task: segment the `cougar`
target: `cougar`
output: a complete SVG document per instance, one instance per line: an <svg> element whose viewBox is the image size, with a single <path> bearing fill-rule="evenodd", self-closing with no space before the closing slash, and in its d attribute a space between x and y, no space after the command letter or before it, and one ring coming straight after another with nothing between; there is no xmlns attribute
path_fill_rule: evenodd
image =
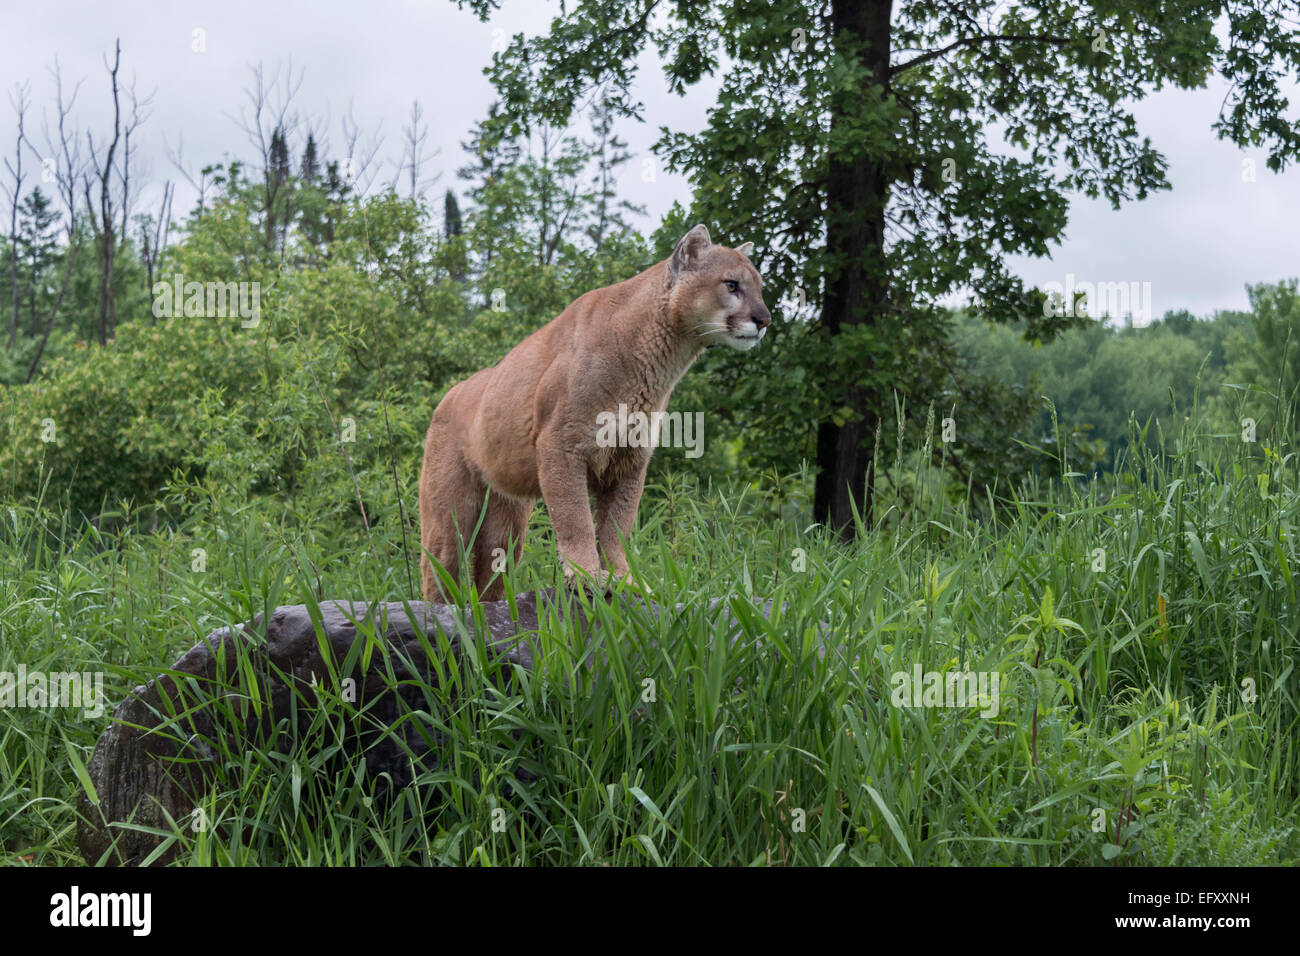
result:
<svg viewBox="0 0 1300 956"><path fill-rule="evenodd" d="M648 417L666 409L673 388L704 348L721 344L742 351L757 347L772 318L762 299L762 278L748 259L753 243L732 248L713 244L705 225L696 225L680 240L671 256L628 280L583 294L558 316L518 344L496 365L478 372L451 388L436 408L427 433L419 487L423 595L430 600L444 595L429 554L457 580L461 548L465 547L471 576L482 600L499 600L505 591L501 574L507 554L519 561L531 511L538 497L544 498L554 529L566 579L580 571L601 588L629 573L622 542L632 531L653 447L603 447L597 440L598 418L623 406Z"/></svg>

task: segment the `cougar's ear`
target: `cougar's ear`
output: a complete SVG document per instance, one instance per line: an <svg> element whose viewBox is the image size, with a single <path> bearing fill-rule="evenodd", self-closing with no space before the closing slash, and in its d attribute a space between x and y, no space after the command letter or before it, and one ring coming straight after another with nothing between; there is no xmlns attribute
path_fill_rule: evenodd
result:
<svg viewBox="0 0 1300 956"><path fill-rule="evenodd" d="M739 246L735 247L735 251L748 258L754 250L754 242L745 242Z"/></svg>
<svg viewBox="0 0 1300 956"><path fill-rule="evenodd" d="M683 272L688 271L696 266L704 252L712 245L708 229L702 224L698 224L689 231L678 243L669 261L670 274L675 278Z"/></svg>

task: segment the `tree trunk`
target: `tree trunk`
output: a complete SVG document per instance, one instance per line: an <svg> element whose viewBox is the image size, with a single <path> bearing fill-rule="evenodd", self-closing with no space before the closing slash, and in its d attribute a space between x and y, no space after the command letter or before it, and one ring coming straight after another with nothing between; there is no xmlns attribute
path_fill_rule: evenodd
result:
<svg viewBox="0 0 1300 956"><path fill-rule="evenodd" d="M99 297L99 341L101 345L106 345L109 338L113 337L112 318L113 276L115 257L115 240L111 224L101 236L101 255Z"/></svg>
<svg viewBox="0 0 1300 956"><path fill-rule="evenodd" d="M889 292L884 259L885 208L888 195L888 177L880 159L863 152L849 157L830 155L827 184L827 252L830 259L843 264L828 276L821 321L832 338L848 327L874 324L888 309ZM819 471L815 484L814 519L836 530L845 541L854 537L853 503L870 526L874 483L874 467L870 445L880 419L881 390L867 382L874 365L868 355L863 366L863 380L832 396L833 407L848 406L853 414L843 426L827 420L818 425L817 456ZM874 83L888 86L892 0L832 0L832 28L836 48L850 48L868 70ZM862 95L854 90L832 103L832 126L841 121L850 107L848 98Z"/></svg>
<svg viewBox="0 0 1300 956"><path fill-rule="evenodd" d="M110 324L115 325L115 311L113 307L115 251L114 217L112 208L110 186L115 152L120 139L121 125L119 91L117 76L120 63L120 38L115 45L115 59L110 73L114 112L113 137L108 148L102 171L97 171L100 179L100 217L102 221L98 317L98 337L100 346L106 345L111 331L115 335L115 327L110 330Z"/></svg>

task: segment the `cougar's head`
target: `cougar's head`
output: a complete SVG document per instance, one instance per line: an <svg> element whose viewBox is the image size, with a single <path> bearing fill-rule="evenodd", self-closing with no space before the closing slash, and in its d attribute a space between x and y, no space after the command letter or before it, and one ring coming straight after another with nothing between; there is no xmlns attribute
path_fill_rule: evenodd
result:
<svg viewBox="0 0 1300 956"><path fill-rule="evenodd" d="M734 249L712 243L706 227L700 224L691 229L679 242L668 262L673 284L670 296L670 307L683 333L700 337L706 346L722 344L741 351L749 350L758 345L771 321L771 315L762 298L762 278L747 257L754 245L748 242Z"/></svg>

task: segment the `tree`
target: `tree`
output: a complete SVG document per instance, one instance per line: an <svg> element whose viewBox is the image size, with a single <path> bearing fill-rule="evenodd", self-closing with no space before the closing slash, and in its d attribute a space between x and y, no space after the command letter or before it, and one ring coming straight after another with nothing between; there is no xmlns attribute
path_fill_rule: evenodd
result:
<svg viewBox="0 0 1300 956"><path fill-rule="evenodd" d="M457 199L453 191L449 187L444 194L444 237L449 240L461 235L463 230L462 219Z"/></svg>
<svg viewBox="0 0 1300 956"><path fill-rule="evenodd" d="M139 255L141 263L145 268L145 288L152 295L155 271L163 251L167 247L170 231L174 193L174 184L169 180L164 183L163 193L157 216L145 214L136 217L140 246ZM156 324L156 317L151 313L151 324Z"/></svg>
<svg viewBox="0 0 1300 956"><path fill-rule="evenodd" d="M77 186L79 181L89 182L83 178L85 164L79 152L79 137L71 125L70 119L80 87L78 81L65 101L61 69L57 60L50 69L56 92L56 114L55 133L45 129L46 155L52 159L56 186L66 217L65 235L66 239L62 277L57 295L49 310L42 335L26 373L25 382L29 383L35 374L67 294L78 259L82 238L81 220L78 215ZM92 205L87 201L87 211L93 217Z"/></svg>
<svg viewBox="0 0 1300 956"><path fill-rule="evenodd" d="M586 201L593 197L581 192L583 171L588 161L588 153L576 138L563 136L562 131L550 129L544 125L538 131L537 140L540 145L540 156L532 157L518 168L524 183L523 193L525 215L535 234L535 244L538 264L543 266L553 264L558 249L570 231L580 229Z"/></svg>
<svg viewBox="0 0 1300 956"><path fill-rule="evenodd" d="M183 137L179 137L177 145L174 149L167 143L164 135L165 149L169 160L174 167L198 194L196 210L197 217L201 217L206 209L206 199L212 174L218 167L214 165L206 165L199 170L197 178L191 171L183 156Z"/></svg>
<svg viewBox="0 0 1300 956"><path fill-rule="evenodd" d="M475 231L483 238L482 258L485 266L493 260L498 245L508 242L514 231L517 215L509 201L510 191L501 188L506 176L520 161L522 148L513 138L503 136L500 129L499 104L493 103L489 108L488 117L473 130L469 140L461 144L463 150L470 155L471 161L457 171L458 177L471 183L468 193L479 228Z"/></svg>
<svg viewBox="0 0 1300 956"><path fill-rule="evenodd" d="M627 143L614 133L615 113L602 99L596 99L591 110L591 123L595 141L591 146L596 167L593 185L596 206L592 221L587 230L595 251L598 255L607 236L613 231L625 232L632 229L624 214L645 215L645 206L637 206L626 200L619 200L615 186L620 168L633 158L627 150Z"/></svg>
<svg viewBox="0 0 1300 956"><path fill-rule="evenodd" d="M10 102L16 116L17 126L14 164L6 158L4 163L12 181L12 188L8 196L10 207L10 227L8 236L10 268L11 304L11 328L7 348L13 350L18 332L20 298L18 278L19 235L18 226L20 203L25 176L22 166L22 158L25 136L24 123L29 102L30 88L27 84L18 83L10 95Z"/></svg>
<svg viewBox="0 0 1300 956"><path fill-rule="evenodd" d="M113 269L116 252L115 217L112 200L111 183L114 159L121 135L120 96L118 77L120 65L120 38L115 44L115 56L112 66L105 65L109 72L113 106L113 134L102 160L97 156L92 133L87 132L90 161L93 167L93 177L99 181L100 193L98 221L95 217L91 191L92 176L88 173L84 180L86 204L92 212L91 221L97 234L100 248L100 270L98 304L98 335L100 346L107 343L113 321Z"/></svg>
<svg viewBox="0 0 1300 956"><path fill-rule="evenodd" d="M314 134L309 132L302 159L300 169L300 177L305 186L314 186L320 175L320 168Z"/></svg>
<svg viewBox="0 0 1300 956"><path fill-rule="evenodd" d="M1300 424L1300 297L1296 279L1272 284L1260 284L1247 288L1252 310L1250 324L1254 332L1253 339L1240 335L1232 343L1232 379L1256 385L1272 399L1273 408L1259 418L1272 418L1271 424L1287 423L1293 434Z"/></svg>
<svg viewBox="0 0 1300 956"><path fill-rule="evenodd" d="M427 153L428 126L423 116L423 110L418 101L413 100L407 125L403 129L404 140L402 157L390 186L395 191L404 170L408 176L408 199L415 200L422 197L427 187L433 185L441 175L426 177L423 172L426 161L440 153L440 148L434 149L431 155Z"/></svg>
<svg viewBox="0 0 1300 956"><path fill-rule="evenodd" d="M21 204L16 246L19 256L25 267L27 279L28 331L35 335L38 329L37 311L42 302L42 292L45 288L49 270L57 257L57 238L51 231L57 224L61 214L53 207L53 202L36 186Z"/></svg>
<svg viewBox="0 0 1300 956"><path fill-rule="evenodd" d="M335 239L342 205L353 195L352 180L343 173L339 161L332 160L325 163L324 171L309 184L305 181L296 194L295 203L299 210L298 223L299 236L313 249L327 259L330 255L330 248Z"/></svg>
<svg viewBox="0 0 1300 956"><path fill-rule="evenodd" d="M1139 132L1128 104L1163 86L1199 88L1217 71L1231 84L1214 130L1235 143L1267 146L1269 168L1281 169L1298 154L1300 129L1280 116L1286 105L1280 84L1300 63L1295 0L1183 0L1160 4L1053 0L1025 7L988 0L745 0L680 4L579 0L564 7L544 37L516 35L487 71L502 101L497 124L520 132L536 122L563 125L592 91L606 87L610 109L619 117L639 117L644 109L631 93L641 51L651 43L659 51L670 88L678 94L727 65L706 129L696 134L664 132L655 148L672 169L689 175L694 189L693 216L740 240L754 239L772 290L805 298L818 314L793 357L772 348L768 360L804 369L814 386L798 410L816 431L815 517L849 537L855 505L871 521L873 444L900 385L913 389L906 406L923 414L927 401L962 392L938 301L966 290L980 316L997 322L1024 320L1027 337L1044 341L1078 321L1044 313L1044 296L1010 273L1008 255L1045 255L1065 230L1070 195L1104 197L1115 206L1168 187L1165 158ZM456 0L486 19L500 0Z"/></svg>
<svg viewBox="0 0 1300 956"><path fill-rule="evenodd" d="M252 82L243 90L248 105L237 121L257 153L254 169L260 177L260 210L262 218L264 252L268 260L282 258L291 213L289 193L292 187L290 164L290 139L295 138L302 121L293 105L303 83L303 70L295 74L291 61L283 71L278 67L268 74L261 63L251 68Z"/></svg>
<svg viewBox="0 0 1300 956"><path fill-rule="evenodd" d="M92 227L99 245L98 338L102 346L116 333L116 265L119 239L127 240L126 229L130 207L131 136L147 118L148 96L143 101L137 97L134 81L124 90L119 82L121 39L115 42L114 59L111 66L105 56L104 65L109 74L113 113L112 135L102 155L97 151L93 134L86 131L90 168L83 176L83 192ZM121 98L124 91L132 104L130 116L123 122ZM98 209L91 192L96 183L98 191Z"/></svg>
<svg viewBox="0 0 1300 956"><path fill-rule="evenodd" d="M468 259L466 245L460 238L464 230L462 216L457 198L453 190L448 188L444 194L443 234L444 242L441 248L443 252L449 278L458 283L463 283L468 272Z"/></svg>

